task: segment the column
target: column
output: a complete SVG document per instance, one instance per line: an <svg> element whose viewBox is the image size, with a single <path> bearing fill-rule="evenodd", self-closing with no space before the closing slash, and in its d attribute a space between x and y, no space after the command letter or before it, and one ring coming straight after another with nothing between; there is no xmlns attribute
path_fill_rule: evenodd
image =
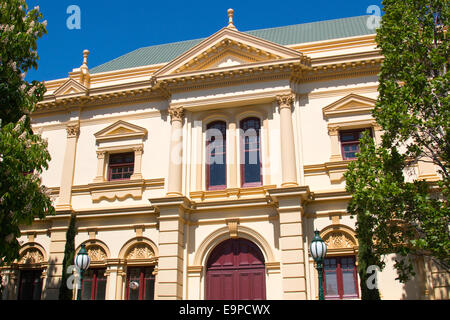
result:
<svg viewBox="0 0 450 320"><path fill-rule="evenodd" d="M134 172L130 179L134 180L138 179L142 179L141 166L142 168L142 162L143 146L138 146L140 147L136 147L133 149L134 151L135 160L134 165Z"/></svg>
<svg viewBox="0 0 450 320"><path fill-rule="evenodd" d="M168 183L167 196L182 196L182 170L183 134L182 130L183 124L184 109L181 107L170 107L169 112L171 119L171 129L170 152L169 164Z"/></svg>
<svg viewBox="0 0 450 320"><path fill-rule="evenodd" d="M280 117L280 126L281 146L282 182L281 187L290 187L297 186L297 174L296 169L295 146L293 129L291 108L294 101L294 95L291 94L287 95L281 95L276 97L276 100L279 107Z"/></svg>
<svg viewBox="0 0 450 320"><path fill-rule="evenodd" d="M55 210L71 210L71 192L73 181L75 164L76 150L77 142L80 130L79 123L75 124L71 124L66 126L67 134L67 139L65 153L62 176L60 187L58 203Z"/></svg>
<svg viewBox="0 0 450 320"><path fill-rule="evenodd" d="M50 242L49 257L47 273L47 277L45 285L44 300L57 300L59 297L59 289L61 285L67 285L61 282L63 270L63 263L66 240L66 233L68 228L70 216L69 218L54 219L52 227L50 230Z"/></svg>
<svg viewBox="0 0 450 320"><path fill-rule="evenodd" d="M150 199L151 204L157 208L159 212L159 239L158 243L159 247L158 268L155 291L156 291L156 299L173 300L177 300L182 299L183 293L183 274L184 250L184 219L185 209L189 208L191 205L188 199L184 197L164 197L166 198Z"/></svg>
<svg viewBox="0 0 450 320"><path fill-rule="evenodd" d="M125 300L125 296L123 296L123 284L126 279L126 272L124 267L122 266L118 266L117 271L116 281L115 300Z"/></svg>
<svg viewBox="0 0 450 320"><path fill-rule="evenodd" d="M307 300L307 294L305 268L305 262L304 245L303 236L302 217L303 211L302 202L306 199L310 197L309 187L293 187L291 188L282 188L269 190L269 194L278 206L277 210L279 215L280 236L279 243L281 254L281 273L282 281L283 299L288 300Z"/></svg>
<svg viewBox="0 0 450 320"><path fill-rule="evenodd" d="M341 161L342 159L339 138L339 127L335 126L331 127L328 127L328 133L330 137L331 148L331 152L330 161Z"/></svg>
<svg viewBox="0 0 450 320"><path fill-rule="evenodd" d="M228 143L227 151L228 155L228 165L229 175L228 188L238 188L237 173L237 145L236 139L239 137L237 137L236 122L230 122L228 126L228 133L227 137Z"/></svg>
<svg viewBox="0 0 450 320"><path fill-rule="evenodd" d="M105 181L104 176L105 161L106 151L97 151L97 175L95 179L94 178L94 182L101 182Z"/></svg>

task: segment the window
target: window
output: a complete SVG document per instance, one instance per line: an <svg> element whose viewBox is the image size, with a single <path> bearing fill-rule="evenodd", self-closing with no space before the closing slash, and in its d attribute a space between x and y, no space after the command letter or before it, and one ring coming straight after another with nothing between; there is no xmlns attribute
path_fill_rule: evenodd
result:
<svg viewBox="0 0 450 320"><path fill-rule="evenodd" d="M324 263L324 283L325 299L335 299L358 298L358 292L357 273L355 263L355 256L343 256L339 257L325 258Z"/></svg>
<svg viewBox="0 0 450 320"><path fill-rule="evenodd" d="M222 121L211 122L207 127L206 136L206 178L207 190L211 190L226 189L226 123Z"/></svg>
<svg viewBox="0 0 450 320"><path fill-rule="evenodd" d="M133 173L134 169L134 152L129 152L131 153L110 154L109 159L109 174L108 179L109 181L118 180L125 180L129 179Z"/></svg>
<svg viewBox="0 0 450 320"><path fill-rule="evenodd" d="M126 296L126 300L154 300L154 286L155 278L153 274L154 267L129 267L127 273Z"/></svg>
<svg viewBox="0 0 450 320"><path fill-rule="evenodd" d="M18 300L41 300L42 284L42 270L20 270L20 278L19 291Z"/></svg>
<svg viewBox="0 0 450 320"><path fill-rule="evenodd" d="M366 128L366 129L343 131L340 132L340 137L342 153L342 158L345 160L349 160L356 159L356 154L360 152L359 140L361 139L362 135L365 130L371 130Z"/></svg>
<svg viewBox="0 0 450 320"><path fill-rule="evenodd" d="M241 136L241 183L242 187L249 187L260 186L262 183L262 177L260 141L260 131L261 127L259 118L246 118L240 122Z"/></svg>
<svg viewBox="0 0 450 320"><path fill-rule="evenodd" d="M106 284L106 278L105 273L106 269L88 269L83 275L81 297L82 300L105 300Z"/></svg>

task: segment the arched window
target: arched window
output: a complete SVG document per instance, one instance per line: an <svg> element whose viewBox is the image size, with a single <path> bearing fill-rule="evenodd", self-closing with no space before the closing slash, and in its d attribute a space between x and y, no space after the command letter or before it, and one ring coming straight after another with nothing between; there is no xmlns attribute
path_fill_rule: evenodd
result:
<svg viewBox="0 0 450 320"><path fill-rule="evenodd" d="M226 188L226 123L222 121L216 121L207 125L206 136L206 184L207 190L217 190Z"/></svg>
<svg viewBox="0 0 450 320"><path fill-rule="evenodd" d="M241 183L242 187L253 187L262 185L262 165L261 167L260 132L261 126L260 119L253 117L244 119L240 122L241 136L240 140L241 158Z"/></svg>

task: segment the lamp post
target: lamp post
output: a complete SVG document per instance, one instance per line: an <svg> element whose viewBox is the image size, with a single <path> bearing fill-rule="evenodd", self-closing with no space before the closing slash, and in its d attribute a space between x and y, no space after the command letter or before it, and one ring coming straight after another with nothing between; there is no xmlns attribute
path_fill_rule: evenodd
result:
<svg viewBox="0 0 450 320"><path fill-rule="evenodd" d="M323 261L327 251L327 247L325 243L322 239L319 234L319 231L315 230L315 235L311 243L310 247L310 251L313 258L316 263L316 268L318 272L319 278L319 300L324 300L323 283Z"/></svg>
<svg viewBox="0 0 450 320"><path fill-rule="evenodd" d="M79 252L76 256L74 260L75 265L80 271L80 286L78 287L77 294L77 300L81 300L81 292L82 280L84 272L89 268L90 260L84 245L83 243Z"/></svg>

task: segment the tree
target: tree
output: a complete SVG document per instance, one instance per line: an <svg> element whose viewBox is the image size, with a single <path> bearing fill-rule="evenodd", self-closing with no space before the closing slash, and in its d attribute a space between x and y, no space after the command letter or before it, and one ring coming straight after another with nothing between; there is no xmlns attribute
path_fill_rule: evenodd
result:
<svg viewBox="0 0 450 320"><path fill-rule="evenodd" d="M73 290L67 286L67 281L70 275L67 272L70 266L74 264L75 252L75 247L76 225L76 215L72 213L70 220L69 227L66 234L66 241L64 254L62 276L61 285L59 291L59 300L72 300L73 294Z"/></svg>
<svg viewBox="0 0 450 320"><path fill-rule="evenodd" d="M377 147L366 133L361 140L361 150L356 161L350 164L346 176L346 190L353 194L347 210L357 217L357 234L360 246L358 260L363 298L371 298L374 291L366 288L367 273L365 268L371 264L384 268L383 256L392 253L397 255L395 264L400 282L407 282L414 274L414 261L418 258L428 257L448 271L450 264L450 242L449 238L450 212L448 201L450 186L450 110L448 102L449 80L448 68L449 58L449 43L446 38L449 14L448 2L440 0L383 0L384 12L376 37L376 41L384 57L379 78L379 96L372 114L384 131L381 145ZM440 176L440 180L433 183L414 178L415 167L421 162L434 164Z"/></svg>
<svg viewBox="0 0 450 320"><path fill-rule="evenodd" d="M45 88L43 84L37 81L27 82L25 78L26 72L32 68L37 69L37 39L43 36L46 32L46 22L41 22L42 16L38 7L29 10L24 0L9 0L0 2L0 178L0 265L11 263L17 258L20 246L17 240L20 235L20 225L31 224L35 218L42 218L55 212L47 190L41 183L40 174L47 168L50 156L47 150L47 143L38 135L32 133L30 115L35 109L36 104L43 99Z"/></svg>

